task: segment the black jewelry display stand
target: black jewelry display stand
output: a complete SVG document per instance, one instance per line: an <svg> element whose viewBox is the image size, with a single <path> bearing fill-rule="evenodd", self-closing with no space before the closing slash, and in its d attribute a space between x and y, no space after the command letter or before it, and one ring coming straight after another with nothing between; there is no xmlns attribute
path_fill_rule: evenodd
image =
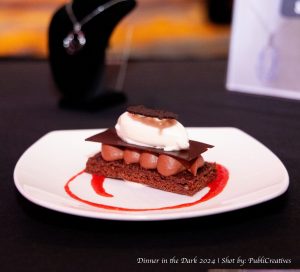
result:
<svg viewBox="0 0 300 272"><path fill-rule="evenodd" d="M55 12L51 21L49 29L49 60L54 80L62 96L60 103L60 107L87 110L98 110L119 103L124 102L126 98L125 94L119 91L108 89L103 85L103 76L105 69L105 58L110 36L117 24L135 7L136 3L134 0L128 0L119 3L109 8L96 16L86 24L81 26L86 38L86 43L82 49L73 55L69 55L66 51L63 45L63 41L68 34L73 30L73 25L68 15L64 6ZM78 21L79 21L94 10L99 6L110 1L106 0L90 0L86 1L78 0L74 0L72 5L73 11Z"/></svg>

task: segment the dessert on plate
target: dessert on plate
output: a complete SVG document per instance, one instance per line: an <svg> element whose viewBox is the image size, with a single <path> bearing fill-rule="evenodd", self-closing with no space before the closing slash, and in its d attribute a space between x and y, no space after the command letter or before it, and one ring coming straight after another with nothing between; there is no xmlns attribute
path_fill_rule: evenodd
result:
<svg viewBox="0 0 300 272"><path fill-rule="evenodd" d="M205 161L201 154L214 146L188 139L187 132L183 126L177 119L177 115L171 112L147 108L143 106L131 106L119 117L115 128L110 128L103 132L90 137L85 140L102 143L101 151L88 159L85 171L91 174L129 181L143 184L158 189L179 194L192 196L206 186L215 179L217 175L216 164Z"/></svg>

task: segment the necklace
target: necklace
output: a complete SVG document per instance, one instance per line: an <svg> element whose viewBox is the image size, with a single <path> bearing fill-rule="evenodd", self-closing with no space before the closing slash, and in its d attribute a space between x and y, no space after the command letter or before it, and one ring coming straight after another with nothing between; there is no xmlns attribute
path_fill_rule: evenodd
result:
<svg viewBox="0 0 300 272"><path fill-rule="evenodd" d="M85 16L82 20L78 21L73 11L72 4L71 2L67 4L66 4L65 8L68 15L73 25L73 30L64 38L63 42L63 46L69 55L73 55L77 53L83 48L86 43L86 39L82 29L83 26L95 17L107 9L114 5L119 4L117 3L128 1L126 0L113 0L99 6L89 14Z"/></svg>
<svg viewBox="0 0 300 272"><path fill-rule="evenodd" d="M260 51L258 55L258 61L257 59L256 69L257 77L261 83L269 83L276 79L278 74L279 64L279 53L275 41L275 37L279 28L281 25L277 25L273 31L256 7L252 3L251 9L257 20L260 25L267 35L268 35L266 43Z"/></svg>

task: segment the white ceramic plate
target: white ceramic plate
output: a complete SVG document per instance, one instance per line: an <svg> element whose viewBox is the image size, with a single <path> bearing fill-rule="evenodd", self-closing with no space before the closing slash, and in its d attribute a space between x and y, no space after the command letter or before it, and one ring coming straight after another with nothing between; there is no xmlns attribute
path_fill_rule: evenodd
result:
<svg viewBox="0 0 300 272"><path fill-rule="evenodd" d="M287 171L283 164L272 152L259 142L239 129L233 128L187 128L189 138L216 146L203 154L206 161L215 161L229 169L229 179L227 185L219 195L205 202L200 203L194 206L169 210L142 211L136 212L109 210L88 205L73 199L65 192L64 186L69 179L83 169L88 158L100 150L100 144L85 141L86 138L103 130L71 130L50 132L33 144L21 157L15 166L14 177L16 187L24 197L36 204L54 210L70 214L95 218L118 220L159 220L178 219L203 216L225 212L251 206L274 198L285 192L288 187L289 179ZM158 208L164 206L171 206L196 201L210 189L204 189L192 197L179 195L161 191L133 183L110 179L105 180L105 190L115 196L111 198L103 197L96 194L90 186L91 175L86 174L78 176L77 181L69 185L72 192L81 198L96 203L133 209L139 209Z"/></svg>

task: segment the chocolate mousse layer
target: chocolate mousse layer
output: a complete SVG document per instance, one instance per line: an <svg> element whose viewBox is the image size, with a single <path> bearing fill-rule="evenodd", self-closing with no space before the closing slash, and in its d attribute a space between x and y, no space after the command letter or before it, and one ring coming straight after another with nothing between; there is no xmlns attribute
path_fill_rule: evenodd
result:
<svg viewBox="0 0 300 272"><path fill-rule="evenodd" d="M198 169L204 165L204 160L201 155L196 159L189 162L175 158L171 156L164 154L160 154L150 153L146 151L140 151L136 150L124 149L110 145L102 144L101 157L106 161L124 160L124 163L129 164L134 163L138 163L142 168L147 169L156 169L161 175L166 176L174 175L182 171L186 170L190 171L193 175L197 175Z"/></svg>

